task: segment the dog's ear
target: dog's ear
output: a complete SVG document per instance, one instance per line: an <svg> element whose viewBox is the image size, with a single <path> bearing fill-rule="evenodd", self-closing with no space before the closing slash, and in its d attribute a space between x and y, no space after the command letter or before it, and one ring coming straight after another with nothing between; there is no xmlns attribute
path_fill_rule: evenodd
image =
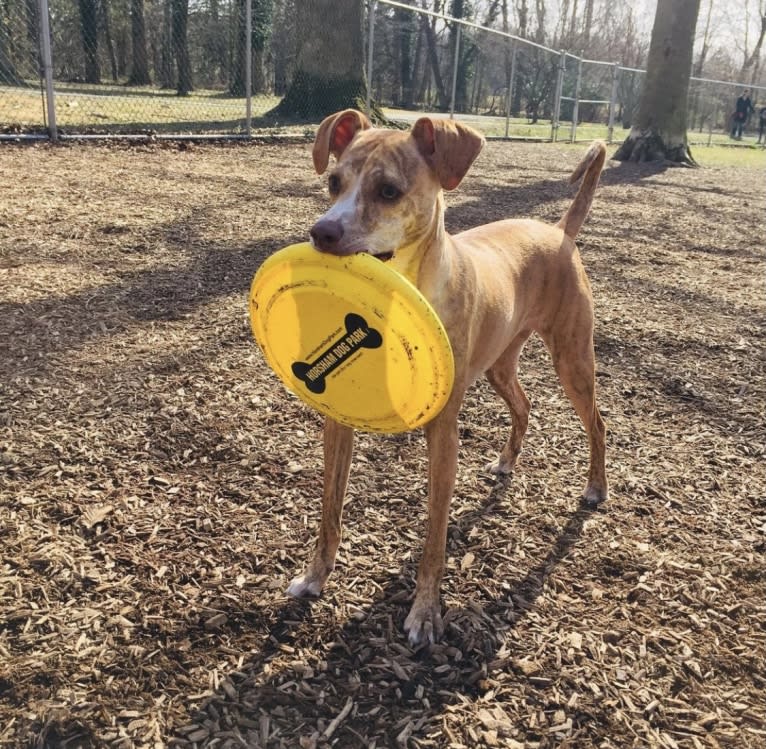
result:
<svg viewBox="0 0 766 749"><path fill-rule="evenodd" d="M319 127L316 135L312 153L314 165L317 173L322 174L327 168L329 161L329 154L333 154L337 158L341 155L359 130L365 130L373 127L366 116L357 110L348 109L329 116L323 120Z"/></svg>
<svg viewBox="0 0 766 749"><path fill-rule="evenodd" d="M420 152L436 174L442 187L447 190L455 189L460 183L485 143L484 137L474 129L449 120L424 117L417 120L412 129L412 135Z"/></svg>

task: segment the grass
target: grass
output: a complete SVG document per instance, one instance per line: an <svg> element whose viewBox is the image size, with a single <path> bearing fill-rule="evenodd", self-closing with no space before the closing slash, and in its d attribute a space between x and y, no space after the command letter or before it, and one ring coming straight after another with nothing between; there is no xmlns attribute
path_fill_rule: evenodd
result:
<svg viewBox="0 0 766 749"><path fill-rule="evenodd" d="M72 130L135 132L154 130L166 132L242 133L245 127L246 101L244 97L230 97L222 90L200 89L180 98L174 91L147 87L139 87L56 83L55 87L56 121L60 128ZM0 127L25 130L45 127L44 104L39 85L27 88L0 87ZM255 96L252 103L253 118L261 116L277 104L279 96Z"/></svg>
<svg viewBox="0 0 766 749"><path fill-rule="evenodd" d="M172 91L149 87L56 83L56 125L68 132L143 132L151 130L167 133L239 134L245 131L246 99L228 96L225 91L209 89L196 90L186 97L179 97ZM766 166L766 153L763 148L755 148L755 137L751 135L736 144L723 132L706 133L690 132L689 138L695 158L703 166ZM45 129L44 100L38 83L30 81L30 88L0 87L0 130L34 131ZM533 124L525 118L511 118L508 129L509 137L548 140L551 136L551 122L545 119ZM504 116L459 115L459 119L478 128L489 137L505 137L506 121ZM576 136L578 143L608 137L607 125L584 123L578 126ZM256 96L252 104L253 117L258 118L274 107L280 99L275 96ZM424 113L395 109L385 109L387 116L396 121L412 122ZM561 122L556 141L568 144L571 134L571 122ZM620 143L627 132L618 126L614 130L613 143Z"/></svg>

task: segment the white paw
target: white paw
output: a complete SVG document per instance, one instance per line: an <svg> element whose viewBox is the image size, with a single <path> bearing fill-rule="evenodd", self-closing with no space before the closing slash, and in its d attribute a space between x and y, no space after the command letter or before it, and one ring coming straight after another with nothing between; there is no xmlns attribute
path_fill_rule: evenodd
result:
<svg viewBox="0 0 766 749"><path fill-rule="evenodd" d="M322 584L319 580L312 578L305 574L293 578L287 589L287 595L297 598L301 598L309 596L319 596L322 589Z"/></svg>
<svg viewBox="0 0 766 749"><path fill-rule="evenodd" d="M513 472L513 465L505 461L499 457L484 466L484 471L495 475L506 476Z"/></svg>
<svg viewBox="0 0 766 749"><path fill-rule="evenodd" d="M443 624L439 604L432 606L420 606L415 602L404 623L404 629L408 634L408 640L413 650L424 646L434 644L443 635Z"/></svg>
<svg viewBox="0 0 766 749"><path fill-rule="evenodd" d="M589 505L596 505L608 500L608 492L605 488L593 485L588 485L584 491L582 496L585 503Z"/></svg>

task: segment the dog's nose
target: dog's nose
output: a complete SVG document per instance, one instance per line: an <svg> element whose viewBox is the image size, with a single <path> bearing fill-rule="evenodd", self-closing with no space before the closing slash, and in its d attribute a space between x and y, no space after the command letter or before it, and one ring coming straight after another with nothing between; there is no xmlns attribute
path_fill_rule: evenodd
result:
<svg viewBox="0 0 766 749"><path fill-rule="evenodd" d="M310 235L316 248L324 252L333 252L337 250L338 245L344 234L343 225L338 221L324 218L318 221L310 230Z"/></svg>

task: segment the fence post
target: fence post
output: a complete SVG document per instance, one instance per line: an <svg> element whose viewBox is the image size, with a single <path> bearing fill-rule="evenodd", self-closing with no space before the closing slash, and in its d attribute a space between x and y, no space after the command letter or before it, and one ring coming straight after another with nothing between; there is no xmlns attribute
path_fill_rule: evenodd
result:
<svg viewBox="0 0 766 749"><path fill-rule="evenodd" d="M509 127L512 103L514 85L516 70L516 62L518 46L517 42L514 38L511 43L512 50L511 57L511 65L508 85L506 107L505 139L509 139Z"/></svg>
<svg viewBox="0 0 766 749"><path fill-rule="evenodd" d="M455 43L454 58L452 81L450 111L450 119L454 119L457 76L459 63L460 43L462 26L458 23Z"/></svg>
<svg viewBox="0 0 766 749"><path fill-rule="evenodd" d="M579 116L579 99L581 86L582 70L583 62L582 58L578 58L577 73L573 109L571 130L570 131L570 142L574 143L576 139L576 134Z"/></svg>
<svg viewBox="0 0 766 749"><path fill-rule="evenodd" d="M368 55L366 77L367 88L366 97L366 113L369 118L371 115L371 100L372 78L373 57L374 37L374 28L376 5L376 0L371 0L368 7L369 18L368 21Z"/></svg>
<svg viewBox="0 0 766 749"><path fill-rule="evenodd" d="M58 142L58 134L56 121L55 100L53 81L53 75L51 41L49 11L48 0L39 0L40 20L40 47L46 91L46 102L49 138L54 142Z"/></svg>
<svg viewBox="0 0 766 749"><path fill-rule="evenodd" d="M616 112L620 67L619 63L615 62L612 69L612 83L610 97L608 128L608 133L607 140L610 145L613 141L613 135Z"/></svg>
<svg viewBox="0 0 766 749"><path fill-rule="evenodd" d="M566 67L566 52L562 50L560 53L555 91L554 112L553 111L551 138L552 142L556 142L559 123L563 82L563 77Z"/></svg>
<svg viewBox="0 0 766 749"><path fill-rule="evenodd" d="M246 113L246 135L250 139L252 131L252 67L253 63L252 54L252 0L246 0L245 7L245 58L246 62L245 69Z"/></svg>

